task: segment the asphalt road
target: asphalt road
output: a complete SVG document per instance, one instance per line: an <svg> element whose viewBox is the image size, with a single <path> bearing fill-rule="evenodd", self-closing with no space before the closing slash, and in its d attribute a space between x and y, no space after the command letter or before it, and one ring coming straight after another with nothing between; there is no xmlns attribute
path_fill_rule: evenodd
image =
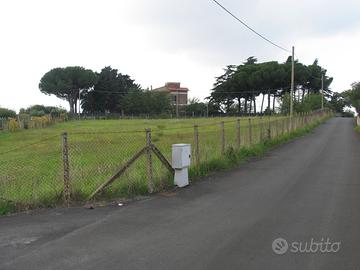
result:
<svg viewBox="0 0 360 270"><path fill-rule="evenodd" d="M360 136L354 130L352 119L335 118L323 124L310 134L273 150L265 157L248 163L228 172L216 174L170 196L158 195L120 207L107 207L90 210L81 208L45 210L31 215L23 214L0 218L0 269L188 269L343 269L360 270ZM314 243L322 243L323 250L328 237L327 252L304 253L295 249L296 242L304 248L306 243L310 245L312 237ZM284 255L277 255L272 248L273 241L278 238L284 238L290 247ZM330 243L339 245L330 249Z"/></svg>

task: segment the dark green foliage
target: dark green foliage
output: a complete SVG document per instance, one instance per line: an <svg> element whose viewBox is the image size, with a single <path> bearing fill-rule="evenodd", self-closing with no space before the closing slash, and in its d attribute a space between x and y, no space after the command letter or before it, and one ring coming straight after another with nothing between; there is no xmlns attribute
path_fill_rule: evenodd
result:
<svg viewBox="0 0 360 270"><path fill-rule="evenodd" d="M185 107L186 115L191 116L199 117L210 116L216 116L222 113L221 106L221 104L215 101L210 99L208 102L200 102L200 100L196 98L193 98L188 101L188 105ZM228 110L227 114L228 113L232 110L231 109L235 110L237 109L233 108L233 103Z"/></svg>
<svg viewBox="0 0 360 270"><path fill-rule="evenodd" d="M322 98L320 94L316 93L306 95L301 101L299 101L295 99L294 102L294 111L298 113L310 112L313 111L321 109L321 103ZM282 101L280 108L280 112L283 114L289 114L290 100L290 96L288 93L283 96Z"/></svg>
<svg viewBox="0 0 360 270"><path fill-rule="evenodd" d="M0 217L1 215L5 215L7 214L16 212L17 209L16 208L15 204L11 202L4 200L0 198Z"/></svg>
<svg viewBox="0 0 360 270"><path fill-rule="evenodd" d="M130 76L119 73L117 69L114 69L109 66L104 68L103 68L99 74L97 74L97 82L94 87L94 88L90 90L83 93L82 98L82 105L84 112L89 113L121 113L124 108L122 106L122 101L125 95L127 95L130 91L135 90L139 90L140 86L136 84L130 77Z"/></svg>
<svg viewBox="0 0 360 270"><path fill-rule="evenodd" d="M58 117L62 114L67 112L64 108L60 107L49 106L39 105L33 105L25 109L24 108L20 109L20 114L27 114L31 116L39 116L39 117L50 114L53 117Z"/></svg>
<svg viewBox="0 0 360 270"><path fill-rule="evenodd" d="M199 101L199 99L193 98L188 101L188 106L186 106L186 114L192 116L190 115L199 116L206 116L207 112L207 104Z"/></svg>
<svg viewBox="0 0 360 270"><path fill-rule="evenodd" d="M134 90L129 93L123 97L121 105L126 115L157 115L166 114L170 112L172 108L170 103L170 99L169 95L165 93L148 91Z"/></svg>
<svg viewBox="0 0 360 270"><path fill-rule="evenodd" d="M275 98L282 98L285 94L290 92L291 72L291 57L284 63L279 63L275 61L261 63L257 63L257 58L251 57L242 64L238 66L232 65L227 66L224 70L224 74L216 78L213 90L211 94L211 100L220 104L223 112L233 111L236 106L238 114L246 114L252 112L257 114L256 101L256 97L262 94L267 96L266 106L263 98L260 113L265 111L270 113L275 111ZM327 70L323 70L316 59L312 65L306 66L298 62L295 63L295 84L297 100L301 102L305 101L306 95L319 93L321 88L321 81L322 71L325 75ZM324 88L327 95L331 94L329 87L333 79L324 75ZM271 97L274 98L271 104Z"/></svg>
<svg viewBox="0 0 360 270"><path fill-rule="evenodd" d="M356 109L357 113L360 113L360 82L356 82L352 84L352 89L344 92L343 94L344 98L348 101L349 105L350 105Z"/></svg>
<svg viewBox="0 0 360 270"><path fill-rule="evenodd" d="M12 110L4 108L1 108L0 106L0 118L13 118L17 116L16 112Z"/></svg>
<svg viewBox="0 0 360 270"><path fill-rule="evenodd" d="M354 112L349 110L345 110L344 112L341 112L341 116L344 117L350 118L354 118L355 116Z"/></svg>
<svg viewBox="0 0 360 270"><path fill-rule="evenodd" d="M50 95L54 95L60 98L68 101L70 106L70 113L77 113L77 103L79 96L79 92L87 91L95 85L96 81L96 75L93 71L77 66L73 66L75 67L57 68L53 69L48 72L42 77L39 85L40 91L46 94Z"/></svg>
<svg viewBox="0 0 360 270"><path fill-rule="evenodd" d="M339 114L345 113L345 108L348 106L350 106L350 103L346 97L343 93L333 93L333 94L327 104L327 106L331 109L336 113L341 113Z"/></svg>

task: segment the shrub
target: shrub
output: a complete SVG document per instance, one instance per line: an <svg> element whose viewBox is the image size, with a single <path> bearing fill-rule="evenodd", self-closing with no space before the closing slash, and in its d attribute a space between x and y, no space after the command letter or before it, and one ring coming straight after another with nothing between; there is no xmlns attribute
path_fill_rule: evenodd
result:
<svg viewBox="0 0 360 270"><path fill-rule="evenodd" d="M225 154L227 159L232 163L236 163L238 159L236 151L233 147L232 148L231 146L227 148Z"/></svg>
<svg viewBox="0 0 360 270"><path fill-rule="evenodd" d="M355 116L354 112L346 110L346 112L345 110L342 114L342 117L347 117L351 118L355 117Z"/></svg>
<svg viewBox="0 0 360 270"><path fill-rule="evenodd" d="M8 127L10 132L14 132L20 128L19 122L15 119L13 118L11 118L8 124Z"/></svg>
<svg viewBox="0 0 360 270"><path fill-rule="evenodd" d="M15 118L17 114L16 113L15 111L9 109L3 108L0 107L0 118Z"/></svg>
<svg viewBox="0 0 360 270"><path fill-rule="evenodd" d="M32 127L33 128L42 128L48 126L52 123L52 120L51 115L43 115L45 116L37 117L31 117Z"/></svg>
<svg viewBox="0 0 360 270"><path fill-rule="evenodd" d="M64 113L60 113L59 119L62 123L63 122L68 120L68 115L65 111Z"/></svg>
<svg viewBox="0 0 360 270"><path fill-rule="evenodd" d="M40 105L32 105L27 108L23 108L20 110L20 114L28 114L31 116L35 117L35 116L40 117L51 114L52 117L57 118L63 113L67 113L65 109L61 107L57 107Z"/></svg>

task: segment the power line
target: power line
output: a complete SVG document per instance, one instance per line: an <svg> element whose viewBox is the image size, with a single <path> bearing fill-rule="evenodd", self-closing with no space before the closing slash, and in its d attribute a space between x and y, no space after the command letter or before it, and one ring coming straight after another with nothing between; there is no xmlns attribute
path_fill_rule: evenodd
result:
<svg viewBox="0 0 360 270"><path fill-rule="evenodd" d="M265 92L279 90L284 90L290 88L290 86L286 86L288 87L278 88L267 89L255 90L241 91L237 91L229 92L231 91L225 92L220 91L222 92L220 93L237 93L252 94L258 92ZM129 94L125 92L121 92L105 91L99 91L93 90L85 93L88 94L94 93L111 94L117 94L124 95Z"/></svg>
<svg viewBox="0 0 360 270"><path fill-rule="evenodd" d="M277 44L264 36L251 27L249 25L239 18L228 9L216 0L211 0L215 3L231 16L243 25L252 32L259 36L259 37L263 39L274 46L286 52L291 53L291 51Z"/></svg>
<svg viewBox="0 0 360 270"><path fill-rule="evenodd" d="M223 92L224 91L220 91L217 93L226 94L254 94L258 93L262 94L263 93L267 94L268 92L277 91L287 91L285 90L290 89L290 86L288 87L272 89L270 89L257 90L251 91L232 91L234 92L229 91Z"/></svg>

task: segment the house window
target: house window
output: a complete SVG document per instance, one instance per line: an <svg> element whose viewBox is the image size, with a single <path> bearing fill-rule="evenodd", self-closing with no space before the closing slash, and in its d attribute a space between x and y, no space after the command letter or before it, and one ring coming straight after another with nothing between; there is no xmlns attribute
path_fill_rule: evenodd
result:
<svg viewBox="0 0 360 270"><path fill-rule="evenodd" d="M176 95L172 95L172 103L175 104L177 103L177 96Z"/></svg>

